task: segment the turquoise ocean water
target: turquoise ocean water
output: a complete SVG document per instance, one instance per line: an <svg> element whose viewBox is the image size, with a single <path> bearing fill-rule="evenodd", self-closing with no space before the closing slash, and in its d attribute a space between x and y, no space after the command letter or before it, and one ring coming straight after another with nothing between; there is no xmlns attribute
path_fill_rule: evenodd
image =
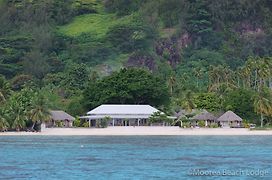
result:
<svg viewBox="0 0 272 180"><path fill-rule="evenodd" d="M96 180L103 179L209 179L272 179L272 136L171 136L100 136L96 137L88 136L76 136L72 137L52 136L26 136L20 137L2 136L0 139L0 179L78 179L92 179Z"/></svg>

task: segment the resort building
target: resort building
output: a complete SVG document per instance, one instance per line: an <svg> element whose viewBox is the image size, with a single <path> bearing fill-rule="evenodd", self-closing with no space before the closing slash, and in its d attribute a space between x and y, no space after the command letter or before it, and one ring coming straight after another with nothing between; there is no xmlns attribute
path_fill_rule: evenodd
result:
<svg viewBox="0 0 272 180"><path fill-rule="evenodd" d="M201 113L204 111L197 109L193 109L190 111L188 111L184 109L182 109L178 110L179 111L173 113L173 117L174 115L177 119L188 118L186 117L190 116Z"/></svg>
<svg viewBox="0 0 272 180"><path fill-rule="evenodd" d="M120 105L114 104L116 105L101 105L98 107L92 110L87 113L87 116L79 117L82 119L87 119L89 123L89 127L96 127L98 122L106 118L109 119L108 125L111 126L145 126L149 125L148 120L151 116L153 114L156 112L160 112L159 110L149 105Z"/></svg>
<svg viewBox="0 0 272 180"><path fill-rule="evenodd" d="M51 111L50 110L51 120L45 123L45 127L49 128L52 127L71 127L73 126L73 122L75 119L74 117L63 111Z"/></svg>
<svg viewBox="0 0 272 180"><path fill-rule="evenodd" d="M233 112L232 111L228 111L225 113L216 120L218 121L222 128L223 127L241 127L242 123L242 118L237 115Z"/></svg>
<svg viewBox="0 0 272 180"><path fill-rule="evenodd" d="M213 114L205 110L203 112L191 118L191 123L192 121L193 126L197 126L200 124L197 124L201 121L204 121L205 125L205 127L207 127L211 125L217 123L215 122L216 118Z"/></svg>

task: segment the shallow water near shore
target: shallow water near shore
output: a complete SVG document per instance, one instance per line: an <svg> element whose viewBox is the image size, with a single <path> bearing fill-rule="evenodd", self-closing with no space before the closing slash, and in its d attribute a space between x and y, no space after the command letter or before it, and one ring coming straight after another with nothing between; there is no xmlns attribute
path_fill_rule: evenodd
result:
<svg viewBox="0 0 272 180"><path fill-rule="evenodd" d="M272 179L272 136L94 136L15 136L0 136L0 179L106 179L188 179L192 178L207 179L239 179L258 178L263 177L268 179Z"/></svg>

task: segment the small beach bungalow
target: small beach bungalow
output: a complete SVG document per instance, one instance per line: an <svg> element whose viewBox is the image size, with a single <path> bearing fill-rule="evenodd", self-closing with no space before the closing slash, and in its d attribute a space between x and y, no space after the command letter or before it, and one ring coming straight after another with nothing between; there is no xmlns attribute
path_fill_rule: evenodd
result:
<svg viewBox="0 0 272 180"><path fill-rule="evenodd" d="M215 123L216 117L211 113L205 110L203 112L197 115L196 115L193 117L191 119L193 125L198 125L199 120L200 121L204 121L205 123L205 127L207 127L212 124Z"/></svg>
<svg viewBox="0 0 272 180"><path fill-rule="evenodd" d="M87 119L89 123L89 127L96 127L98 121L103 119L106 118L110 119L108 125L111 126L145 126L149 125L148 120L151 116L153 114L156 112L160 112L159 110L149 105L131 105L115 104L109 105L111 104L104 104L106 105L101 105L87 113L87 116L83 116L79 118L83 119Z"/></svg>
<svg viewBox="0 0 272 180"><path fill-rule="evenodd" d="M51 112L50 110L51 119L50 121L45 123L45 126L50 128L51 127L71 127L73 126L73 122L75 119L74 117L63 111L56 110L52 110Z"/></svg>
<svg viewBox="0 0 272 180"><path fill-rule="evenodd" d="M225 113L216 120L221 126L222 127L241 127L242 123L242 118L237 115L233 112L232 111L228 111Z"/></svg>

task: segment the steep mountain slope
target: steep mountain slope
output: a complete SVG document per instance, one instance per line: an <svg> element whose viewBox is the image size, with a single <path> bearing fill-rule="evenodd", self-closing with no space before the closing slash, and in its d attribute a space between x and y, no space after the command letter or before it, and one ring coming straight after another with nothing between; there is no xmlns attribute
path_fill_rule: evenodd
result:
<svg viewBox="0 0 272 180"><path fill-rule="evenodd" d="M207 72L207 66L224 64L234 69L242 65L251 56L272 56L272 35L271 31L272 23L271 16L272 5L270 1L264 0L258 0L240 1L230 0L222 2L209 0L205 1L169 0L154 1L96 0L57 1L53 0L47 1L40 0L32 1L19 1L1 0L0 17L1 26L0 35L0 73L10 78L22 74L27 74L39 79L43 78L49 73L64 72L71 63L85 63L89 69L95 70L102 74L108 74L123 67L130 66L145 67L165 77L174 70L177 75L191 72L195 69L200 68Z"/></svg>

